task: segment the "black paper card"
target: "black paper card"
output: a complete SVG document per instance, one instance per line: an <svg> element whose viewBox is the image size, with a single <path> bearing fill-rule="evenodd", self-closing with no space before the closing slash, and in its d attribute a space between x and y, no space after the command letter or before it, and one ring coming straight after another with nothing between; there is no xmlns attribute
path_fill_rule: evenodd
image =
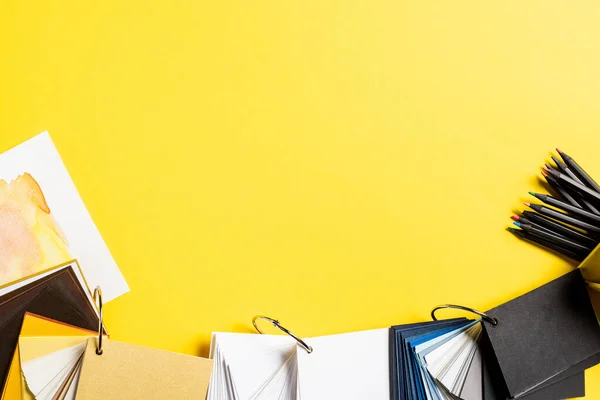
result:
<svg viewBox="0 0 600 400"><path fill-rule="evenodd" d="M487 358L494 378L501 381L509 397L520 398L537 390L573 376L600 362L600 328L588 294L587 288L580 271L575 270L543 286L487 312L489 316L498 319L498 325L494 326L484 322L484 339L490 347Z"/></svg>
<svg viewBox="0 0 600 400"><path fill-rule="evenodd" d="M93 331L98 328L98 318L93 307L88 300L72 268L67 267L4 295L0 297L0 386L3 387L13 354L17 344L23 317L28 312Z"/></svg>
<svg viewBox="0 0 600 400"><path fill-rule="evenodd" d="M576 374L549 385L545 385L520 397L519 400L559 400L583 397L585 396L585 372L582 371ZM483 400L509 400L504 383L496 381L494 374L486 361L484 353L483 374Z"/></svg>

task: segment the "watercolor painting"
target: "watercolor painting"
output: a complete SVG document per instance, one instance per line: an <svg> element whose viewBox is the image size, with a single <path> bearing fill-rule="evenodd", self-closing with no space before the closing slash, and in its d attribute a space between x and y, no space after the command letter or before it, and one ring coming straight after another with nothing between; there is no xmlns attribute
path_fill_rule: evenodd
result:
<svg viewBox="0 0 600 400"><path fill-rule="evenodd" d="M0 243L0 263L3 267L0 271L0 282L11 282L42 271L72 258L68 250L68 241L57 222L54 218L38 183L28 172L9 182L0 179Z"/></svg>
<svg viewBox="0 0 600 400"><path fill-rule="evenodd" d="M41 272L77 258L89 287L101 286L105 303L129 291L128 286L76 189L48 133L44 132L0 155L0 287Z"/></svg>

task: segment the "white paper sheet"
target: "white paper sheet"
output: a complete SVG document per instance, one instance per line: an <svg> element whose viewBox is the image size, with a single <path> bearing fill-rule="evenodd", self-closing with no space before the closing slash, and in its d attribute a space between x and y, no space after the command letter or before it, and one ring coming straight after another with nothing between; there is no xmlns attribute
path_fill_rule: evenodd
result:
<svg viewBox="0 0 600 400"><path fill-rule="evenodd" d="M282 335L237 334L233 333L214 333L211 345L211 355L215 362L211 384L209 388L208 400L315 400L341 398L349 400L356 399L389 400L389 329L373 330L305 339L315 349L310 355L299 347L292 338Z"/></svg>
<svg viewBox="0 0 600 400"><path fill-rule="evenodd" d="M107 302L127 292L129 288L89 214L70 177L48 133L45 132L0 155L0 224L4 228L0 234L0 286L23 278L77 258L91 288L101 285L104 301ZM3 240L3 235L10 239Z"/></svg>
<svg viewBox="0 0 600 400"><path fill-rule="evenodd" d="M313 346L313 352L309 354L300 348L298 352L299 393L302 400L325 400L334 399L357 400L367 399L374 400L389 400L389 329L385 328L305 339L308 345Z"/></svg>
<svg viewBox="0 0 600 400"><path fill-rule="evenodd" d="M76 369L86 348L87 338L82 338L82 343L28 361L21 364L21 370L28 388L37 400L51 399L57 392L60 387L69 377L73 369Z"/></svg>
<svg viewBox="0 0 600 400"><path fill-rule="evenodd" d="M211 383L209 387L208 400L244 400L267 399L270 394L277 398L295 400L296 396L295 378L296 350L296 344L294 340L286 336L225 333L214 333L211 348L211 352L215 362Z"/></svg>
<svg viewBox="0 0 600 400"><path fill-rule="evenodd" d="M426 366L433 379L451 393L457 396L461 394L473 360L478 350L478 342L481 332L481 323L476 323L463 332L455 336L424 356Z"/></svg>
<svg viewBox="0 0 600 400"><path fill-rule="evenodd" d="M75 400L76 396L76 393L80 375L82 365L83 361L82 357L76 367L75 375L73 381L69 387L65 396L64 400Z"/></svg>
<svg viewBox="0 0 600 400"><path fill-rule="evenodd" d="M482 355L480 347L478 346L466 376L464 385L460 393L460 397L464 400L483 400L483 385L482 380L483 374Z"/></svg>
<svg viewBox="0 0 600 400"><path fill-rule="evenodd" d="M473 322L473 323L456 329L446 333L431 340L420 344L415 347L416 356L420 365L419 374L426 391L428 398L435 400L442 400L448 397L447 395L440 390L427 369L427 365L425 357L433 351L451 339L464 332L478 322Z"/></svg>

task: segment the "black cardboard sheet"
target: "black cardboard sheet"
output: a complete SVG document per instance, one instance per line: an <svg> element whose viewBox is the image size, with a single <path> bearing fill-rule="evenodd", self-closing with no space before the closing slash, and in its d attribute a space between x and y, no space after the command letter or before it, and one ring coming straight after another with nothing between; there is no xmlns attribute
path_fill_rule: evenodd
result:
<svg viewBox="0 0 600 400"><path fill-rule="evenodd" d="M72 268L67 267L4 295L0 297L0 386L4 386L6 377L17 343L23 318L26 312L30 312L45 317L90 330L96 330L98 326L98 317L93 307L90 303Z"/></svg>
<svg viewBox="0 0 600 400"><path fill-rule="evenodd" d="M527 395L555 384L561 383L556 387L568 387L575 390L581 382L584 370L600 362L600 328L584 281L580 270L575 270L543 286L487 312L488 315L498 319L498 325L484 324L483 346L487 345L486 364L498 388L510 398L525 399Z"/></svg>

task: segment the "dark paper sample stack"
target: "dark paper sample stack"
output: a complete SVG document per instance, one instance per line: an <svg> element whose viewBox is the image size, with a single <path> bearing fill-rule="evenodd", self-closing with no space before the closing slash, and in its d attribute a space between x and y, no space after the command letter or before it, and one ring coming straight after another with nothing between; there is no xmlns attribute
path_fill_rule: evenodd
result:
<svg viewBox="0 0 600 400"><path fill-rule="evenodd" d="M390 335L390 370L392 399L462 399L467 400L498 399L556 400L585 396L584 371L600 362L600 328L581 271L578 269L532 291L486 312L486 317L480 320L452 319L392 327Z"/></svg>

